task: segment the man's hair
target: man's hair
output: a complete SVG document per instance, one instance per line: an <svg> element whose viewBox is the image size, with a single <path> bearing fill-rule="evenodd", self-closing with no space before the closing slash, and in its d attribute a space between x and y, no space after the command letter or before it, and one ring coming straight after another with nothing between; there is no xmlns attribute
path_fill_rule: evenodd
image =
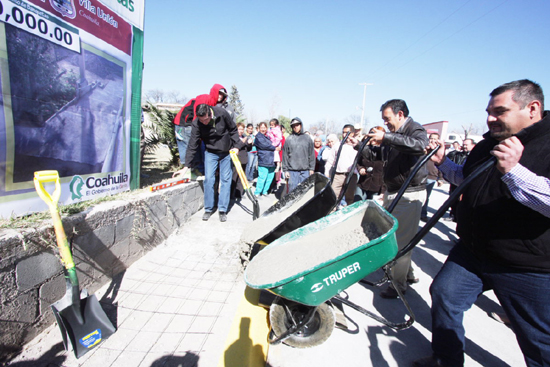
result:
<svg viewBox="0 0 550 367"><path fill-rule="evenodd" d="M258 124L258 128L262 126L263 125L265 125L267 129L267 123L265 122L261 122Z"/></svg>
<svg viewBox="0 0 550 367"><path fill-rule="evenodd" d="M463 140L463 144L468 140L470 141L472 145L475 145L476 144L474 140L470 138L467 138Z"/></svg>
<svg viewBox="0 0 550 367"><path fill-rule="evenodd" d="M433 135L435 135L439 138L438 139L440 138L440 134L438 133L431 133L429 136L430 139Z"/></svg>
<svg viewBox="0 0 550 367"><path fill-rule="evenodd" d="M279 120L275 118L274 118L270 120L270 123L273 122L275 123L275 126L279 126Z"/></svg>
<svg viewBox="0 0 550 367"><path fill-rule="evenodd" d="M247 127L252 127L253 129L254 125L252 123L248 123L246 127L249 128Z"/></svg>
<svg viewBox="0 0 550 367"><path fill-rule="evenodd" d="M347 128L349 128L349 129L351 133L355 133L355 129L353 125L351 124L347 124L343 126L342 131Z"/></svg>
<svg viewBox="0 0 550 367"><path fill-rule="evenodd" d="M198 117L202 117L210 114L210 109L208 105L206 104L201 104L197 107L197 111L196 113Z"/></svg>
<svg viewBox="0 0 550 367"><path fill-rule="evenodd" d="M409 110L404 100L398 99L387 100L381 107L380 110L382 113L385 109L390 108L394 114L398 114L400 110L401 111L403 112L404 117L408 117L409 113Z"/></svg>
<svg viewBox="0 0 550 367"><path fill-rule="evenodd" d="M329 134L327 138L327 141L331 141L338 142L338 136L337 138L336 134Z"/></svg>
<svg viewBox="0 0 550 367"><path fill-rule="evenodd" d="M245 128L245 127L244 123L239 122L239 123L236 124L237 127L241 127Z"/></svg>
<svg viewBox="0 0 550 367"><path fill-rule="evenodd" d="M451 144L455 145L453 144L459 144L459 145L461 144L457 141L455 141Z"/></svg>
<svg viewBox="0 0 550 367"><path fill-rule="evenodd" d="M516 102L521 109L525 108L529 103L535 100L540 101L541 105L541 110L544 111L544 95L542 89L540 85L527 79L523 79L503 84L493 90L490 94L491 97L495 97L501 94L510 90L513 90L512 100Z"/></svg>

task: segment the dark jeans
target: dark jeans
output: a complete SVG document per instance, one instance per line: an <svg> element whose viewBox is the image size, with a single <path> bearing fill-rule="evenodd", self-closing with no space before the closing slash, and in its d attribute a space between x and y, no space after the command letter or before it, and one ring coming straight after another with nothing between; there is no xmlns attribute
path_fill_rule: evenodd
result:
<svg viewBox="0 0 550 367"><path fill-rule="evenodd" d="M550 273L519 272L511 268L475 258L460 242L451 251L446 262L434 280L430 288L432 299L432 350L448 366L464 366L465 331L463 325L464 312L469 309L484 291L492 289L509 318L528 367L550 366Z"/></svg>
<svg viewBox="0 0 550 367"><path fill-rule="evenodd" d="M427 212L429 200L430 195L433 189L436 182L437 181L428 179L427 181L426 190L427 195L426 200L421 210L421 218L426 217L427 217Z"/></svg>
<svg viewBox="0 0 550 367"><path fill-rule="evenodd" d="M254 179L254 174L257 168L257 163L258 159L257 157L257 153L254 153L248 152L248 162L246 166L246 171L245 171L247 179L251 184Z"/></svg>

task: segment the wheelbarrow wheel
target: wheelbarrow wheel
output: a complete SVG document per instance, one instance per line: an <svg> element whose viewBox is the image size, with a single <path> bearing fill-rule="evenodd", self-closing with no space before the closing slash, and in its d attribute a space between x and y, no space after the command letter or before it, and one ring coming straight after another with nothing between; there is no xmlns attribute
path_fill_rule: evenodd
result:
<svg viewBox="0 0 550 367"><path fill-rule="evenodd" d="M323 303L317 309L311 321L300 330L292 334L287 338L283 340L283 343L292 347L301 348L310 348L321 344L329 338L335 326L335 316L332 308L328 303ZM299 321L304 319L312 307L280 298L275 299L270 308L269 316L272 329L276 336L280 336Z"/></svg>

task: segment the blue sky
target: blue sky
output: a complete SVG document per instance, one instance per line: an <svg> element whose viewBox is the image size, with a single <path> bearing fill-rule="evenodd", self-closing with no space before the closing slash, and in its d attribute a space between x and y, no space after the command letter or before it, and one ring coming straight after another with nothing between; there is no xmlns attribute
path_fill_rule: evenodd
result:
<svg viewBox="0 0 550 367"><path fill-rule="evenodd" d="M306 127L328 119L341 126L350 115L361 115L364 82L374 84L367 87L365 113L368 126L381 124L379 108L387 99L402 98L407 102L412 118L421 123L449 120L449 132L472 124L485 133L486 107L490 91L502 83L527 77L539 83L550 94L550 22L544 20L550 10L550 2L546 0L478 0L444 1L427 0L365 1L204 1L147 0L145 12L144 90L160 89L166 92L174 90L189 98L208 92L213 84L220 83L229 89L236 84L245 107L245 115L255 122L270 119L271 113L301 117Z"/></svg>

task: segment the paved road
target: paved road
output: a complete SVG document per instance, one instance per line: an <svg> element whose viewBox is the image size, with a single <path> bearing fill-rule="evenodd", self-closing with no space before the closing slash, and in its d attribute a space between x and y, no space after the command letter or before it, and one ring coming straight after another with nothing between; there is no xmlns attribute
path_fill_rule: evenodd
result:
<svg viewBox="0 0 550 367"><path fill-rule="evenodd" d="M335 329L328 341L317 347L309 349L295 349L282 345L265 347L265 312L257 308L253 313L242 305L248 303L243 296L245 289L238 254L238 244L241 233L252 221L249 214L250 202L243 198L243 206L233 206L226 223L220 223L216 214L207 222L201 221L202 211L198 213L163 244L151 251L96 294L119 330L99 346L78 360L63 350L58 329L53 325L24 348L24 352L12 362L12 366L219 366L259 366L258 357L267 358L267 365L274 367L309 366L409 366L414 359L430 354L430 300L428 288L456 238L453 222L440 222L414 251L413 260L417 275L422 280L409 290L406 295L415 313L417 321L409 330L395 332L345 305L343 309L348 326L347 330ZM467 335L466 366L522 366L524 362L511 330L489 318L486 313L501 309L493 294L487 292L465 316ZM355 284L346 291L351 300L390 319L400 321L404 316L404 309L399 300L385 300L378 296L379 290ZM447 197L445 187L433 191L430 204L437 208ZM276 199L272 196L261 198L261 210L267 209ZM233 340L235 325L241 327ZM238 363L231 356L242 356ZM372 274L373 280L381 274Z"/></svg>

